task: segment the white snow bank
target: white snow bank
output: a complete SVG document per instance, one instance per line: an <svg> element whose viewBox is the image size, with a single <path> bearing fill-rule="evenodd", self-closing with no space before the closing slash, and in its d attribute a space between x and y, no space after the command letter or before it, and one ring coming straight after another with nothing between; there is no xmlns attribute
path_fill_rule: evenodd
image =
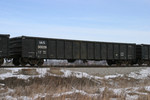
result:
<svg viewBox="0 0 150 100"><path fill-rule="evenodd" d="M20 79L27 79L31 77L44 77L46 74L51 76L64 77L71 77L71 76L79 78L85 78L98 80L105 79L112 79L114 78L128 76L126 77L137 79L141 79L148 78L150 75L150 68L142 69L141 71L137 72L131 72L131 73L126 75L122 74L108 75L107 75L103 77L96 76L87 74L88 73L82 72L72 71L63 69L59 70L65 74L61 75L53 74L49 72L46 72L51 69L49 68L35 68L36 70L39 74L37 75L29 75L19 74L18 72L23 69L31 69L29 68L7 68L7 70L10 70L6 73L4 73L0 74L0 79L3 79L11 77L16 77Z"/></svg>
<svg viewBox="0 0 150 100"><path fill-rule="evenodd" d="M150 92L150 86L145 86L145 90Z"/></svg>
<svg viewBox="0 0 150 100"><path fill-rule="evenodd" d="M66 95L72 95L70 94L80 93L81 95L85 95L91 97L99 96L101 94L90 94L82 90L78 90L74 88L72 89L74 90L67 92L61 93L57 93L52 96L53 97L58 97Z"/></svg>
<svg viewBox="0 0 150 100"><path fill-rule="evenodd" d="M104 79L101 77L90 75L84 72L80 72L67 70L61 69L61 73L62 72L65 74L61 76L63 77L67 77L74 76L78 78L83 78L94 79L98 79L96 80L100 79Z"/></svg>
<svg viewBox="0 0 150 100"><path fill-rule="evenodd" d="M39 97L43 98L41 97L45 97L49 95L48 93L39 93L41 94L36 94L33 98L33 100L35 100L39 98Z"/></svg>
<svg viewBox="0 0 150 100"><path fill-rule="evenodd" d="M111 88L103 87L99 88L100 93L102 93L106 90L105 89L109 91L111 91L115 94L113 95L118 95L119 96L123 94L124 95L126 95L126 100L137 100L139 96L138 95L148 95L148 93L146 92L139 92L139 90L143 88L148 91L150 91L150 86L146 86L142 87L134 87L120 88ZM136 95L129 95L129 93L133 93L138 94Z"/></svg>
<svg viewBox="0 0 150 100"><path fill-rule="evenodd" d="M115 75L108 75L103 77L106 79L110 79L118 77L123 77L125 75L121 74L117 74Z"/></svg>
<svg viewBox="0 0 150 100"><path fill-rule="evenodd" d="M19 74L19 71L22 69L30 69L28 68L7 68L7 70L10 70L6 73L0 74L0 79L4 80L6 78L13 77L17 77L19 79L27 79L31 77L44 77L47 72L49 69L50 68L35 68L36 70L39 74L37 75L27 75Z"/></svg>
<svg viewBox="0 0 150 100"><path fill-rule="evenodd" d="M38 71L38 75L25 75L18 72L23 69L21 68L7 68L7 70L10 70L6 73L0 74L0 79L4 80L6 78L13 77L17 77L19 79L27 79L31 77L33 78L36 77L44 77L46 75L52 76L63 77L71 77L71 76L79 78L83 78L94 79L98 80L100 79L104 79L101 77L95 76L87 74L88 73L73 71L61 69L60 71L64 73L63 75L51 74L53 73L47 72L51 69L49 68L35 68L36 70L37 73ZM29 68L22 68L25 69L31 69Z"/></svg>
<svg viewBox="0 0 150 100"><path fill-rule="evenodd" d="M150 68L145 68L147 69L142 69L141 71L137 72L132 72L127 76L135 79L144 79L149 77L150 75Z"/></svg>
<svg viewBox="0 0 150 100"><path fill-rule="evenodd" d="M31 98L30 97L24 96L18 97L6 96L4 100L35 100Z"/></svg>
<svg viewBox="0 0 150 100"><path fill-rule="evenodd" d="M140 97L137 95L128 95L127 93L126 98L126 100L136 100Z"/></svg>

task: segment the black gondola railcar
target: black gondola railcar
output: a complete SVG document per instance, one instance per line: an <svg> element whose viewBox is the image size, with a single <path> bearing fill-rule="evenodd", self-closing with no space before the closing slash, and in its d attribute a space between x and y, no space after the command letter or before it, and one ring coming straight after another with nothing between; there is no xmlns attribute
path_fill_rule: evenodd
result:
<svg viewBox="0 0 150 100"><path fill-rule="evenodd" d="M18 37L12 38L10 40L10 55L13 59L14 57L13 61L14 65L19 65L26 66L24 65L29 64L32 66L36 65L41 66L43 63L45 58L46 59L59 59L68 60L68 62L73 62L76 60L82 60L85 62L88 60L97 60L95 61L106 60L108 63L108 65L114 64L118 64L119 65L123 63L130 64L134 64L136 60L136 44L120 43L103 42L87 41L72 40L58 39L46 38L36 37L20 36L22 37Z"/></svg>
<svg viewBox="0 0 150 100"><path fill-rule="evenodd" d="M137 62L139 65L146 64L150 65L150 45L146 44L140 44L142 45L137 45L136 50L136 56Z"/></svg>
<svg viewBox="0 0 150 100"><path fill-rule="evenodd" d="M4 60L4 58L8 58L9 54L8 55L9 51L8 53L9 49L9 46L8 48L9 44L9 35L4 34L0 34L0 66L3 64Z"/></svg>

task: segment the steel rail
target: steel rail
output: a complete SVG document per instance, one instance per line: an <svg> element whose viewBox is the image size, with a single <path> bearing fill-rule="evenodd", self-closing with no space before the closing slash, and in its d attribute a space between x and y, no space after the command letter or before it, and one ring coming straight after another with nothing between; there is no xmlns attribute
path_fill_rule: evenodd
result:
<svg viewBox="0 0 150 100"><path fill-rule="evenodd" d="M142 68L146 67L150 67L150 66L142 65L144 66L136 66L138 65L132 66L111 66L97 65L76 65L78 66L70 65L60 65L50 66L46 65L48 66L0 66L0 68L122 68L133 67L137 68L135 67L144 67Z"/></svg>

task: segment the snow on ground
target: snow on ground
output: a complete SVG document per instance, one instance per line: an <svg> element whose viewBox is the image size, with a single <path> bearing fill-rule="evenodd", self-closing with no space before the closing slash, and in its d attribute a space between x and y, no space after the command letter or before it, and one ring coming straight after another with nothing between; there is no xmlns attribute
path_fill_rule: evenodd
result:
<svg viewBox="0 0 150 100"><path fill-rule="evenodd" d="M148 95L148 93L144 93L137 91L141 88L143 87L129 87L127 88L110 88L107 90L112 91L113 91L114 94L119 96L119 95L123 94L126 95L126 99L124 100L136 100L138 99L140 94L143 95ZM96 97L101 96L107 87L102 87L100 88L99 89L100 93L95 93L91 94L93 93L88 93L82 90L80 90L73 88L71 91L59 93L56 93L51 96L54 98L64 96L70 95L78 93L85 96L92 97ZM39 98L40 96L40 98L45 97L51 95L47 93L38 93L40 94L35 94L35 95L31 97L23 96L17 97L13 97L8 95L4 98L7 100L19 100L17 99L22 100L35 100ZM11 93L15 90L9 89L7 93L4 94L6 94ZM149 93L150 91L150 86L146 86L143 88L148 89ZM135 93L134 95L130 95L129 93ZM113 98L113 100L117 100L119 99Z"/></svg>
<svg viewBox="0 0 150 100"><path fill-rule="evenodd" d="M150 91L150 86L145 86L145 90L148 91Z"/></svg>
<svg viewBox="0 0 150 100"><path fill-rule="evenodd" d="M36 75L24 75L19 73L20 70L21 72L22 68L12 68L7 68L8 72L0 74L0 79L4 80L6 78L13 77L17 77L19 79L27 79L31 77L44 77L47 72L47 70L50 70L47 68L39 68L35 70L40 74ZM30 69L28 68L23 68L24 69ZM4 67L3 71L5 69Z"/></svg>
<svg viewBox="0 0 150 100"><path fill-rule="evenodd" d="M106 80L115 78L119 77L123 77L126 76L130 78L139 79L143 79L150 78L150 68L145 68L137 72L131 72L131 73L127 75L123 74L107 75L103 77L96 76L92 75L87 74L89 73L73 71L62 69L59 70L64 73L61 75L53 74L49 72L50 68L39 68L35 70L38 72L38 75L26 75L19 73L18 72L23 69L21 68L7 68L7 70L10 70L6 73L0 73L0 79L3 80L6 78L12 77L16 77L20 79L27 79L31 77L43 77L48 74L48 75L52 76L63 77L69 77L73 76L77 78L85 78L99 80L106 79ZM143 87L136 87L118 88L110 88L107 90L112 91L116 95L121 95L122 93L126 95L126 100L135 100L139 98L139 95L148 95L148 93L144 92L139 92L140 89L143 88L147 91L150 92L150 86L145 86ZM77 93L80 93L82 95L86 95L91 97L94 96L98 96L98 94L89 94L86 92L82 90L78 90L73 88L72 90L67 92L61 93L59 93L53 94L53 97L57 97L61 96L66 95ZM36 94L34 97L34 99L29 97L23 96L15 98L8 95L5 99L12 100L19 100L17 99L26 100L33 100L39 97L44 97L50 94L45 93L43 94ZM101 87L100 89L99 87L99 92L102 93L104 92L107 87ZM8 89L8 92L2 94L9 94L10 92L14 92L14 90ZM135 95L129 95L129 93L135 93ZM0 86L4 86L6 84L1 84L0 82ZM25 69L30 69L28 68L22 68ZM5 69L4 67L3 71ZM2 87L1 89L3 89Z"/></svg>
<svg viewBox="0 0 150 100"><path fill-rule="evenodd" d="M59 97L67 95L70 95L78 93L82 95L85 95L91 97L96 97L100 95L98 94L90 94L82 90L80 90L73 88L72 91L70 91L62 93L57 93L52 95L53 98ZM6 96L5 99L8 100L19 100L17 99L22 100L35 100L39 98L40 96L40 98L45 97L51 95L47 93L40 93L35 95L31 98L32 97L22 96L18 97Z"/></svg>
<svg viewBox="0 0 150 100"><path fill-rule="evenodd" d="M50 68L39 68L35 70L38 72L38 75L26 75L19 73L18 72L23 69L21 68L7 68L7 70L10 70L6 73L4 73L0 74L0 79L4 80L6 78L13 77L17 77L19 79L27 79L31 77L43 77L47 74L51 76L64 77L69 77L73 76L78 78L82 78L95 79L103 79L101 77L90 75L86 73L82 72L78 72L67 70L61 69L60 71L64 73L65 74L61 75L53 74L46 72L50 70ZM25 69L30 69L28 68L22 68Z"/></svg>
<svg viewBox="0 0 150 100"><path fill-rule="evenodd" d="M6 100L35 100L31 98L26 96L14 97L11 96L7 96L3 99Z"/></svg>
<svg viewBox="0 0 150 100"><path fill-rule="evenodd" d="M123 74L117 74L117 73L113 75L107 75L103 77L96 76L92 75L90 75L87 73L83 72L73 71L62 69L59 70L65 74L61 75L59 75L46 72L52 69L48 68L32 68L35 69L38 73L38 75L26 75L19 73L18 72L23 69L21 68L7 68L7 70L9 70L8 72L4 73L0 73L0 79L4 79L10 77L16 77L20 79L27 79L31 77L43 77L47 74L51 76L65 77L69 77L73 76L79 78L98 79L96 80L105 79L112 79L114 78L128 76L129 78L140 79L144 79L150 77L150 68L146 68L141 70L142 71L136 72L131 72L131 73L127 75ZM22 68L25 69L31 69L29 68ZM5 69L6 68L2 69L5 70Z"/></svg>
<svg viewBox="0 0 150 100"><path fill-rule="evenodd" d="M137 72L132 72L127 76L129 77L137 79L144 79L148 77L150 77L150 68L145 68L147 69L142 69L141 71Z"/></svg>
<svg viewBox="0 0 150 100"><path fill-rule="evenodd" d="M78 78L82 78L95 79L104 79L101 77L90 75L84 72L80 72L67 70L61 69L61 73L62 72L65 74L61 77L68 77L73 76Z"/></svg>
<svg viewBox="0 0 150 100"><path fill-rule="evenodd" d="M123 77L125 75L123 74L117 74L115 75L108 75L103 77L106 79L110 79L118 77Z"/></svg>
<svg viewBox="0 0 150 100"><path fill-rule="evenodd" d="M141 92L137 91L139 90L144 87L128 87L126 88L109 88L110 91L114 91L112 92L117 95L121 95L121 93L126 93L124 94L133 93L145 95L149 95L146 93ZM104 87L100 88L100 92L102 88L104 92L105 88L106 87ZM147 87L150 87L150 86L145 86L144 85L145 90ZM146 91L150 92L150 90L148 90Z"/></svg>
<svg viewBox="0 0 150 100"><path fill-rule="evenodd" d="M126 100L137 100L139 97L139 95L148 95L148 93L140 92L138 91L142 88L144 87L129 87L127 88L108 88L108 90L111 91L116 95L120 96L122 94L126 95ZM104 89L107 89L107 87L102 87L99 89L100 93L102 93L106 90ZM147 92L150 92L150 86L144 86L145 90L147 90ZM137 95L129 95L130 93L135 94Z"/></svg>
<svg viewBox="0 0 150 100"><path fill-rule="evenodd" d="M119 96L119 95L123 94L126 95L126 100L137 100L139 97L139 95L148 95L148 93L139 92L138 90L143 87L130 87L128 88L110 88L107 90L112 91L113 91L114 94ZM91 94L93 93L88 93L82 90L80 90L73 88L71 91L59 93L56 93L51 96L54 98L64 96L70 95L78 93L85 96L92 97L96 97L101 96L107 87L102 87L99 89L100 93L95 93ZM32 97L22 96L16 98L11 96L6 96L5 99L8 100L19 100L17 99L26 100L35 100L39 98L40 96L40 98L45 97L51 95L47 93L38 93L40 94L36 94ZM146 86L144 87L145 89L149 88L150 88L150 86ZM128 93L135 93L135 95L131 95ZM14 91L10 89L9 91L12 92ZM117 99L113 98L115 99L113 100L119 100ZM149 89L148 89L149 93L150 91Z"/></svg>
<svg viewBox="0 0 150 100"><path fill-rule="evenodd" d="M80 90L73 88L72 91L61 93L52 94L54 95L51 97L58 97L66 95L72 95L70 94L80 93L81 95L85 95L91 97L99 96L99 94L90 94L82 90Z"/></svg>
<svg viewBox="0 0 150 100"><path fill-rule="evenodd" d="M129 74L124 75L126 74L117 74L117 73L114 75L107 75L103 77L106 79L110 79L114 78L128 76L126 77L137 79L143 79L150 78L150 68L144 68L141 70L136 72L132 72Z"/></svg>

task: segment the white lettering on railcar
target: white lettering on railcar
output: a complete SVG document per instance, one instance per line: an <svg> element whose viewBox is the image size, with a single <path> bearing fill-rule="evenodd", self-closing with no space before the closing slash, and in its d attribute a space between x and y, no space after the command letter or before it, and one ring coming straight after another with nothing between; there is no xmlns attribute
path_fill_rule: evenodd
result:
<svg viewBox="0 0 150 100"><path fill-rule="evenodd" d="M46 51L43 51L43 54L47 54Z"/></svg>
<svg viewBox="0 0 150 100"><path fill-rule="evenodd" d="M115 54L116 57L118 57L118 54Z"/></svg>
<svg viewBox="0 0 150 100"><path fill-rule="evenodd" d="M36 52L27 52L30 54L34 54Z"/></svg>
<svg viewBox="0 0 150 100"><path fill-rule="evenodd" d="M120 55L123 56L124 56L124 52L121 52Z"/></svg>
<svg viewBox="0 0 150 100"><path fill-rule="evenodd" d="M42 54L42 51L38 51L38 54Z"/></svg>
<svg viewBox="0 0 150 100"><path fill-rule="evenodd" d="M42 54L47 54L47 52L42 50L38 50L37 53L41 55Z"/></svg>
<svg viewBox="0 0 150 100"><path fill-rule="evenodd" d="M39 41L39 44L46 44L46 42L44 41Z"/></svg>
<svg viewBox="0 0 150 100"><path fill-rule="evenodd" d="M130 48L132 48L132 45L127 46Z"/></svg>
<svg viewBox="0 0 150 100"><path fill-rule="evenodd" d="M47 49L47 46L38 45L38 49Z"/></svg>

